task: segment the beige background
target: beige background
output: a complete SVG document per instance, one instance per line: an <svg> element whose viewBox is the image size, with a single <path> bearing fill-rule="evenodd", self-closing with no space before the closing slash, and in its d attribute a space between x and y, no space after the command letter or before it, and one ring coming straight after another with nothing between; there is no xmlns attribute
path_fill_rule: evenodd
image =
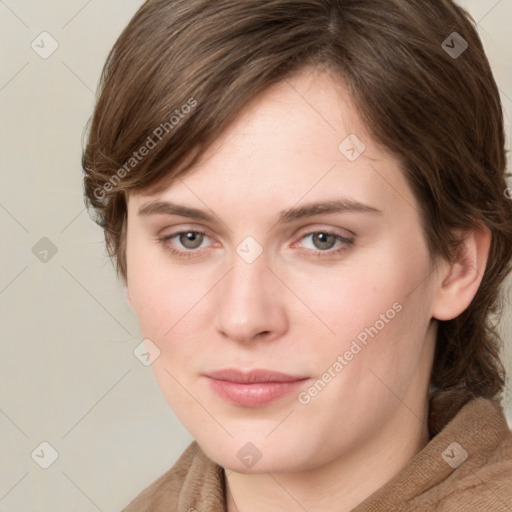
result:
<svg viewBox="0 0 512 512"><path fill-rule="evenodd" d="M127 305L123 291L104 252L102 233L83 209L80 163L82 132L94 105L96 83L109 48L142 1L134 0L0 0L0 102L0 336L2 352L0 366L0 512L118 511L139 491L168 469L192 439L165 404L150 371L134 357L133 350L141 341L135 317ZM508 148L511 144L512 84L511 36L512 0L465 0L476 20L502 93L507 118ZM507 314L500 326L510 341L512 324L509 286ZM39 467L52 461L52 449L42 443L46 440L59 455L47 470ZM511 393L507 397L508 418L512 425ZM45 60L39 55L52 49L58 43L57 50ZM506 364L511 367L510 346Z"/></svg>

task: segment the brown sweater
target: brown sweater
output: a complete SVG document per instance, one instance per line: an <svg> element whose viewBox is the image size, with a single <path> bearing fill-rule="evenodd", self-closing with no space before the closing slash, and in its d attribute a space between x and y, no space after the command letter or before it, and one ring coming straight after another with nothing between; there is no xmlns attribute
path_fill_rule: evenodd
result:
<svg viewBox="0 0 512 512"><path fill-rule="evenodd" d="M502 408L495 402L481 398L472 398L461 392L443 392L430 401L429 418L430 441L407 465L402 471L355 508L353 512L414 512L418 511L459 512L512 512L512 433L508 427ZM194 440L187 448L173 467L136 497L122 512L226 512L224 469L207 457Z"/></svg>

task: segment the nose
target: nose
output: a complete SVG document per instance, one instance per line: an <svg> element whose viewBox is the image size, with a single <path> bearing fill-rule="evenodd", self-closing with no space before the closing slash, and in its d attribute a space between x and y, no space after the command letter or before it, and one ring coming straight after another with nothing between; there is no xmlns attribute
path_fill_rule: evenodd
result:
<svg viewBox="0 0 512 512"><path fill-rule="evenodd" d="M215 327L225 338L241 343L253 342L261 339L269 341L281 337L288 328L288 318L285 305L286 295L286 289L283 284L267 266L267 261L263 252L253 263L248 263L236 254L231 271L227 274L218 287L218 306L215 312Z"/></svg>

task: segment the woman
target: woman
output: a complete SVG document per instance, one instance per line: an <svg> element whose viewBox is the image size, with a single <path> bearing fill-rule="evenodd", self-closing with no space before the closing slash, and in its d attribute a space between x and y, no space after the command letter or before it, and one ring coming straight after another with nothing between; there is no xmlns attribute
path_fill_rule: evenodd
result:
<svg viewBox="0 0 512 512"><path fill-rule="evenodd" d="M511 510L511 437L500 402L505 376L492 315L499 311L499 287L512 267L512 204L506 194L503 118L498 90L477 33L465 12L449 0L272 0L248 3L238 0L148 0L137 12L108 56L83 158L86 199L95 212L145 339L144 355L173 411L195 439L171 469L132 501L124 511L206 511L317 510L328 511Z"/></svg>

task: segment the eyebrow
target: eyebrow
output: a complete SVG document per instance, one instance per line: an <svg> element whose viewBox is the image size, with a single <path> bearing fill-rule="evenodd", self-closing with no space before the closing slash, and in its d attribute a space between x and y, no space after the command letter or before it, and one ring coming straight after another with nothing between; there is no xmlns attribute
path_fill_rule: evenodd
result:
<svg viewBox="0 0 512 512"><path fill-rule="evenodd" d="M293 222L293 221L318 215L325 215L335 213L355 212L375 214L382 214L381 210L357 201L345 199L335 199L326 201L309 203L302 206L288 209L280 212L278 223L283 224ZM147 216L155 214L161 214L176 215L189 218L214 223L217 217L205 211L166 201L155 201L142 206L138 212L138 216Z"/></svg>

